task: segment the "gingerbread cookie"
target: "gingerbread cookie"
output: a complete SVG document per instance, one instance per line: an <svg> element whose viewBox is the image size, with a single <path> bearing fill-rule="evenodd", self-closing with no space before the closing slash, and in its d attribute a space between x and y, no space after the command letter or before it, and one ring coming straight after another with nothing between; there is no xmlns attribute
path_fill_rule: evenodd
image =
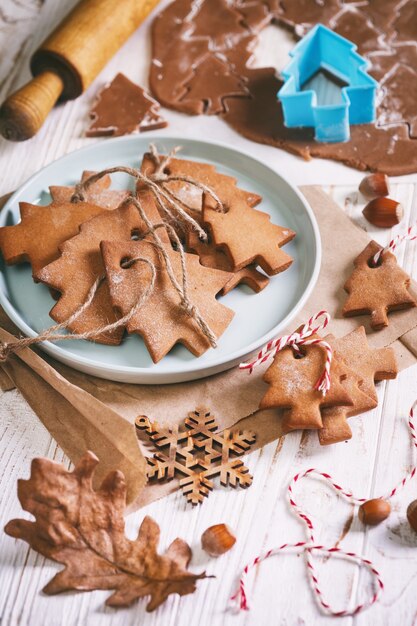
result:
<svg viewBox="0 0 417 626"><path fill-rule="evenodd" d="M187 231L186 238L187 251L199 255L200 263L204 266L222 270L232 272L232 276L221 291L221 295L225 295L235 288L238 284L245 284L257 293L266 287L269 282L269 278L264 274L258 271L255 265L249 265L239 270L233 272L231 263L227 255L210 241L204 242L199 239L198 234L194 231Z"/></svg>
<svg viewBox="0 0 417 626"><path fill-rule="evenodd" d="M296 352L290 347L286 347L276 354L272 364L265 373L263 378L270 386L260 404L260 409L273 408L284 409L283 420L283 426L286 431L298 429L318 429L323 427L321 415L321 410L328 407L353 405L352 399L344 385L347 374L344 364L336 358L332 359L330 371L331 386L326 395L315 389L315 385L322 373L325 364L326 354L324 347L317 344L301 346L301 352Z"/></svg>
<svg viewBox="0 0 417 626"><path fill-rule="evenodd" d="M112 302L115 309L122 315L126 315L135 305L151 280L152 272L147 264L138 262L130 263L131 259L144 258L151 262L156 270L154 287L148 298L127 325L128 333L138 333L143 339L154 362L160 361L177 343L181 343L196 356L203 354L211 345L204 335L193 317L187 314L178 294L174 288L169 277L161 254L153 243L145 240L133 242L114 241L103 241L101 248ZM231 277L229 273L202 267L196 255L185 254L188 295L190 301L197 309L217 338L222 334L233 318L234 312L218 302L215 297ZM164 245L177 281L182 284L182 275L180 254L172 249L168 243Z"/></svg>
<svg viewBox="0 0 417 626"><path fill-rule="evenodd" d="M362 379L355 371L348 366L345 359L340 358L340 354L337 358L343 363L343 368L345 376L342 381L342 384L352 401L352 405L334 406L321 409L322 426L318 431L318 437L321 445L327 445L350 439L352 435L351 430L347 422L347 418L367 411L377 406L377 399L368 395L361 389ZM284 433L294 430L284 416L282 427Z"/></svg>
<svg viewBox="0 0 417 626"><path fill-rule="evenodd" d="M328 335L324 338L331 346L335 356L349 367L350 372L345 383L353 401L353 407L338 407L322 410L323 427L318 434L321 445L326 445L346 440L351 437L351 431L346 418L365 412L377 406L377 396L374 383L383 380L396 378L398 369L393 348L371 348L368 343L364 327L362 325L344 337L336 338L332 335Z"/></svg>
<svg viewBox="0 0 417 626"><path fill-rule="evenodd" d="M91 183L84 192L84 197L85 201L109 210L117 208L131 193L129 190L118 190L110 189L111 179L109 175L105 175L97 181ZM72 186L50 186L49 189L52 199L55 204L61 204L66 202L70 202L76 188ZM82 175L81 181L84 182L96 172L84 171Z"/></svg>
<svg viewBox="0 0 417 626"><path fill-rule="evenodd" d="M110 136L118 136L132 133L159 129L167 126L167 122L159 115L159 103L144 92L142 88L132 82L120 72L114 79L99 92L97 99L90 113L90 117L93 121L86 133L87 137Z"/></svg>
<svg viewBox="0 0 417 626"><path fill-rule="evenodd" d="M20 205L21 222L13 226L7 226L0 228L0 245L5 261L9 264L13 264L27 261L31 264L34 277L37 281L37 273L46 265L58 258L59 254L59 247L63 242L77 234L82 223L104 212L102 207L86 202L81 203L59 202L54 202L46 206L33 205L22 201Z"/></svg>
<svg viewBox="0 0 417 626"><path fill-rule="evenodd" d="M128 204L111 211L106 211L81 225L79 234L60 245L61 257L37 272L35 278L61 293L59 298L49 315L57 322L64 322L84 303L91 288L97 278L104 275L104 268L100 250L100 242L104 240L121 241L135 239L148 231L135 206ZM99 288L91 304L86 311L68 326L73 333L81 333L97 329L118 319L113 309L106 280ZM155 224L161 221L155 206L153 198L149 193L142 192L141 201L150 221ZM98 335L93 339L97 342L118 345L122 339L124 328L120 327L113 331ZM169 241L162 228L157 232L164 240Z"/></svg>
<svg viewBox="0 0 417 626"><path fill-rule="evenodd" d="M219 174L213 166L181 159L171 158L167 170L173 175L187 176L203 184L214 191L223 204L224 212L216 206L216 202L210 194L204 192L202 223L208 228L213 244L227 254L235 272L249 265L258 263L268 275L276 274L288 268L293 261L280 247L292 240L296 234L290 229L272 224L269 215L250 206L247 201L247 193L237 187L234 179ZM142 166L144 172L152 173L156 166L151 156L145 155Z"/></svg>
<svg viewBox="0 0 417 626"><path fill-rule="evenodd" d="M177 200L184 203L183 208L189 212L190 210L196 212L191 215L201 223L204 200L204 195L203 190L192 184L185 181L169 181L163 186L173 192ZM194 179L204 183L205 177L217 177L218 181L232 186L236 186L238 182L236 178L228 175L222 174L216 170L215 166L207 163L188 161L179 158L180 162L193 164L194 175ZM157 165L151 153L145 153L142 160L141 171L148 175L155 173ZM247 191L239 188L247 203L251 207L255 207L262 202L262 196L251 191ZM172 160L171 158L166 170L166 174L173 173L171 166Z"/></svg>
<svg viewBox="0 0 417 626"><path fill-rule="evenodd" d="M354 269L350 277L343 287L349 295L342 310L342 314L346 317L369 314L370 318L370 325L376 331L388 326L388 313L417 306L417 302L409 292L410 278L398 265L396 257L390 252L386 251L381 255L379 263L374 268L372 260L376 253L381 250L381 246L372 240L354 261Z"/></svg>
<svg viewBox="0 0 417 626"><path fill-rule="evenodd" d="M198 254L202 265L216 269L232 272L234 274L222 290L220 294L225 295L239 284L245 284L257 293L267 286L269 278L257 270L255 265L248 266L238 271L234 272L229 258L223 251L209 240L202 242L195 231L187 230L187 226L174 219L171 224L174 228L186 247L187 252ZM203 201L203 191L194 185L183 181L170 181L165 184L165 189L169 189L186 211L190 215L203 227L202 221ZM154 171L156 165L151 154L146 154L142 163L142 171L148 174ZM241 190L249 206L254 207L262 201L262 197L252 192ZM217 173L218 177L227 181L232 185L236 185L237 179ZM207 164L198 164L201 169L207 169L215 172L214 166Z"/></svg>

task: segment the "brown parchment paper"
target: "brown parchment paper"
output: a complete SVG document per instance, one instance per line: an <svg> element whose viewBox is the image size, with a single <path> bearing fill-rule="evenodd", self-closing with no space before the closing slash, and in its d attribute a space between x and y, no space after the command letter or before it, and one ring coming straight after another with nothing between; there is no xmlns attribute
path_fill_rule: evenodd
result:
<svg viewBox="0 0 417 626"><path fill-rule="evenodd" d="M220 430L234 426L254 430L257 434L255 449L281 436L280 422L275 411L256 411L260 400L266 389L262 376L264 369L258 368L252 375L235 369L201 380L171 385L133 385L104 380L78 372L57 362L38 351L26 349L11 357L4 367L4 373L0 381L7 388L16 385L49 431L73 462L77 461L87 448L93 450L100 459L98 478L111 469L119 468L125 473L129 488L129 502L134 501L134 508L141 506L176 489L176 482L148 485L142 490L145 480L145 456L152 452L143 441L138 441L133 423L138 414L172 425L181 423L188 413L200 405L208 406L217 419ZM312 207L319 225L323 250L321 271L316 288L296 321L292 323L293 328L323 307L333 316L328 331L343 335L366 321L365 317L343 319L339 311L346 296L342 286L351 271L353 259L361 252L369 240L368 235L356 226L321 188L308 186L300 188ZM395 350L401 370L417 361L417 308L391 315L389 328L368 335L369 342L376 347L391 345ZM2 316L0 334L1 340L10 340L6 327L13 332L10 322ZM413 282L413 291L417 296L417 288Z"/></svg>

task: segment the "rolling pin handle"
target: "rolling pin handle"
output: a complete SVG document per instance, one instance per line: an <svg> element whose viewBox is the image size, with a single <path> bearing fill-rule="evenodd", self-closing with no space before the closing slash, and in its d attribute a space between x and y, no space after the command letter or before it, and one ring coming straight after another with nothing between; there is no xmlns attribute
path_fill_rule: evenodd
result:
<svg viewBox="0 0 417 626"><path fill-rule="evenodd" d="M49 113L59 98L63 90L63 80L53 72L47 70L42 72L5 100L0 109L0 133L7 139L14 141L24 141L34 136L42 126Z"/></svg>

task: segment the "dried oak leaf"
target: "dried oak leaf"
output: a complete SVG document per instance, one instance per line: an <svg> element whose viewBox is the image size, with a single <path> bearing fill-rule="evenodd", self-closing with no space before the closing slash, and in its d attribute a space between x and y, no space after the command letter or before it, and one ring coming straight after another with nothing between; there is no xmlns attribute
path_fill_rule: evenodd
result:
<svg viewBox="0 0 417 626"><path fill-rule="evenodd" d="M64 569L54 576L43 590L46 594L55 594L69 590L93 590L98 589L115 590L105 603L110 606L127 606L139 598L150 596L146 611L153 611L165 601L170 594L186 595L194 592L197 580L206 577L205 573L193 574L186 569L191 557L191 550L188 544L181 539L175 539L163 556L157 553L160 532L158 524L148 516L142 521L137 538L133 542L125 537L123 515L126 502L126 486L123 474L119 471L110 472L96 492L92 486L92 479L98 460L93 453L87 452L71 473L61 465L46 458L33 459L30 479L18 481L18 496L23 508L35 516L35 522L16 518L6 525L5 532L12 537L23 539L35 550L45 556L65 565Z"/></svg>

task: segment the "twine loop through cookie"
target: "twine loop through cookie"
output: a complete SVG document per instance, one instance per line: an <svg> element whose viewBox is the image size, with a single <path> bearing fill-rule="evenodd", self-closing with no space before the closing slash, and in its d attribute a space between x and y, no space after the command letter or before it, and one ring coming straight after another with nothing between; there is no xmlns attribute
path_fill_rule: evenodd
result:
<svg viewBox="0 0 417 626"><path fill-rule="evenodd" d="M389 251L393 253L398 246L405 241L412 241L417 239L417 223L407 228L406 233L397 235L391 239L387 246L383 247L376 253L372 259L373 266L377 266L382 256L385 252Z"/></svg>
<svg viewBox="0 0 417 626"><path fill-rule="evenodd" d="M330 388L330 370L333 353L331 346L325 341L319 337L311 339L309 338L328 326L330 320L330 316L325 310L321 310L310 318L302 327L299 331L269 341L259 352L255 360L241 363L238 367L243 370L248 369L250 374L256 368L270 359L273 359L278 352L286 347L290 347L301 353L300 346L315 345L320 345L325 349L326 355L325 363L323 371L319 378L314 385L314 389L320 391L325 395Z"/></svg>
<svg viewBox="0 0 417 626"><path fill-rule="evenodd" d="M307 477L326 481L341 497L355 505L359 505L366 502L369 498L357 497L350 491L335 482L331 475L314 468L310 468L293 476L287 490L288 501L292 511L306 526L307 540L294 543L286 543L260 554L243 568L236 591L230 599L237 610L249 610L247 587L247 579L249 572L263 561L271 557L290 551L295 551L305 553L307 572L317 602L326 614L338 617L353 616L376 603L384 589L384 584L380 574L371 561L363 556L351 551L346 551L336 546L329 547L316 543L314 523L312 519L301 507L295 499L294 493L296 485ZM373 591L369 598L353 607L340 610L333 608L330 603L326 600L321 588L318 574L315 568L313 557L317 553L330 557L338 556L368 569L373 579ZM417 468L414 461L413 466L404 477L388 494L378 498L387 500L395 496L416 474ZM414 420L414 415L417 405L417 399L409 410L408 423L410 437L415 459L415 451L417 447L417 441Z"/></svg>
<svg viewBox="0 0 417 626"><path fill-rule="evenodd" d="M114 173L125 173L133 177L136 182L136 191L140 191L142 187L148 189L152 194L155 200L161 216L165 215L169 221L163 219L162 224L153 225L142 206L139 194L128 196L120 206L127 204L134 204L148 230L146 235L151 235L153 242L163 259L170 281L180 297L180 305L186 314L194 320L196 324L213 348L217 346L215 335L197 308L190 300L188 294L188 284L186 262L184 247L171 223L183 222L197 232L199 237L203 241L207 240L207 234L201 226L183 207L190 211L196 211L193 207L189 206L170 189L166 187L167 183L175 181L185 182L196 187L213 198L216 203L216 208L224 213L225 209L222 202L213 189L202 183L187 176L177 175L172 175L167 171L170 161L181 148L176 147L165 157L160 156L154 144L150 144L150 154L155 164L155 171L151 174L145 174L138 169L125 166L118 166L105 169L78 183L71 198L72 202L85 201L85 192L89 186L106 175ZM166 227L171 239L175 242L177 251L180 255L182 275L182 285L177 281L169 256L155 230L162 225Z"/></svg>
<svg viewBox="0 0 417 626"><path fill-rule="evenodd" d="M151 279L147 287L142 293L135 304L126 315L112 323L104 325L96 329L80 333L62 333L58 331L64 330L88 309L101 284L106 280L104 276L99 276L94 282L89 291L86 299L68 319L45 330L33 337L25 337L9 342L0 342L0 362L6 362L9 356L25 348L47 341L55 342L76 339L93 339L102 334L111 332L128 323L148 298L153 290L156 278L156 270L154 264L144 257L136 257L129 260L130 266L138 262L142 262L148 265L151 270Z"/></svg>
<svg viewBox="0 0 417 626"><path fill-rule="evenodd" d="M157 168L153 174L145 175L138 169L126 166L115 166L96 173L77 184L71 198L71 202L81 202L86 200L85 192L91 185L107 175L114 173L124 173L134 178L137 190L141 185L152 193L162 216L164 214L173 222L183 221L196 231L201 239L206 240L207 234L197 221L183 209L182 204L189 210L194 210L164 185L172 181L182 181L199 188L202 192L208 194L214 199L218 210L225 211L223 204L215 192L202 183L186 176L173 176L166 172L170 161L180 148L176 147L168 155L161 157L158 153L155 146L151 143L150 154ZM189 300L186 261L184 248L175 230L170 223L163 219L161 223L153 224L146 215L138 196L130 195L120 204L134 204L148 230L141 238L151 235L153 245L155 245L162 257L170 280L179 296L179 305L188 316L192 318L212 347L216 347L216 337L196 306ZM5 362L10 355L24 348L47 341L63 341L73 339L93 339L102 334L111 332L127 324L148 298L154 288L156 277L156 270L154 264L144 257L129 258L129 267L138 262L142 262L150 266L152 274L150 282L139 298L136 304L125 315L114 322L82 333L61 333L89 307L101 283L106 280L104 276L98 277L91 287L86 299L68 319L45 330L34 337L23 337L10 342L0 342L0 362ZM170 258L157 233L157 229L162 227L166 228L180 255L182 277L180 283L177 279Z"/></svg>

